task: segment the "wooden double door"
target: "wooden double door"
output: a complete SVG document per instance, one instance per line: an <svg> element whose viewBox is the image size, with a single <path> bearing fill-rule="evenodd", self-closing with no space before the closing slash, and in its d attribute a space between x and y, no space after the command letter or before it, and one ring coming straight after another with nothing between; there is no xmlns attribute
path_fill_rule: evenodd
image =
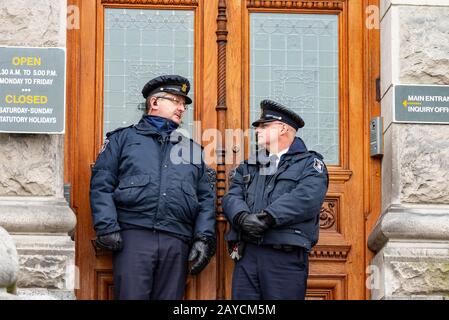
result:
<svg viewBox="0 0 449 320"><path fill-rule="evenodd" d="M379 212L379 161L369 157L368 125L370 117L380 112L375 95L375 82L378 72L378 31L367 27L366 7L377 4L377 0L289 1L259 0L70 0L80 11L80 28L68 31L67 129L65 159L65 179L72 187L71 204L77 216L76 240L76 262L79 272L77 295L79 299L110 299L114 296L110 253L94 251L91 241L95 236L90 218L89 195L90 171L103 142L106 131L136 122L142 113L141 89L145 82L159 74L180 74L190 78L192 86L193 107L186 116L183 130L205 146L208 160L218 173L217 231L218 247L217 254L205 270L197 277L188 277L186 299L230 299L233 263L228 256L223 238L228 226L221 212L220 200L227 188L229 171L248 155L254 137L249 124L260 114L258 103L266 97L291 106L305 118L306 126L299 134L310 148L323 154L330 170L330 186L320 217L320 241L310 253L310 270L307 299L366 299L369 293L365 285L365 271L371 255L366 246L367 235Z"/></svg>

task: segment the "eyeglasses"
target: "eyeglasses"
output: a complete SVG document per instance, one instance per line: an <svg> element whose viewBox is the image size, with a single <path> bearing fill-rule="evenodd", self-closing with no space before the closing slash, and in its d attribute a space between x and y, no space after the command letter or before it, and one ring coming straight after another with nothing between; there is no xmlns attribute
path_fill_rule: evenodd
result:
<svg viewBox="0 0 449 320"><path fill-rule="evenodd" d="M157 99L165 99L173 102L174 105L178 106L182 106L187 110L188 107L187 106L185 102L186 101L182 101L174 97L164 96L162 97L157 97Z"/></svg>

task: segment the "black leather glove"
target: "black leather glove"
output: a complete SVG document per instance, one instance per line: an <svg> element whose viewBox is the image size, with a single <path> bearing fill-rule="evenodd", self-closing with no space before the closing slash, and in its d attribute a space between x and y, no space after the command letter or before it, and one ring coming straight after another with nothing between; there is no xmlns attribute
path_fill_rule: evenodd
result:
<svg viewBox="0 0 449 320"><path fill-rule="evenodd" d="M190 274L195 275L199 274L206 266L215 253L216 248L216 244L215 239L210 237L204 236L195 237L190 251L188 260L191 262L197 260L193 264L190 269Z"/></svg>
<svg viewBox="0 0 449 320"><path fill-rule="evenodd" d="M259 219L262 221L267 225L267 229L275 225L275 221L273 217L268 213L264 211L262 211L259 215Z"/></svg>
<svg viewBox="0 0 449 320"><path fill-rule="evenodd" d="M95 241L96 246L97 246L103 249L111 251L121 251L123 247L122 238L120 233L118 232L113 232L115 233L105 234L107 235L98 236L96 240Z"/></svg>
<svg viewBox="0 0 449 320"><path fill-rule="evenodd" d="M256 214L251 214L247 212L241 212L236 218L236 224L243 232L247 233L250 237L255 238L260 238L266 230L270 228L270 226L274 225L274 219L267 212L263 212Z"/></svg>

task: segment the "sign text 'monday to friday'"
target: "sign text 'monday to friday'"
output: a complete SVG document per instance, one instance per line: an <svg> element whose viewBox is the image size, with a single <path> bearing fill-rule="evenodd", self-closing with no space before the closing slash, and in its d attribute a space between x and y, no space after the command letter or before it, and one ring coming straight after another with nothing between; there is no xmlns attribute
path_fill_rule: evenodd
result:
<svg viewBox="0 0 449 320"><path fill-rule="evenodd" d="M57 48L34 48L0 47L0 131L7 132L38 133L63 133L64 129L65 101L65 53L63 49Z"/></svg>

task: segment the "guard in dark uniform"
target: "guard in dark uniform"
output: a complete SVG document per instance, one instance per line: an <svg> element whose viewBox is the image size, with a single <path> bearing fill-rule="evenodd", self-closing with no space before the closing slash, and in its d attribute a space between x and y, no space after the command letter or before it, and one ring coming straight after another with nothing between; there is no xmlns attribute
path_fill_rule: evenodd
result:
<svg viewBox="0 0 449 320"><path fill-rule="evenodd" d="M222 200L223 210L232 227L226 237L231 257L236 261L232 284L232 298L250 300L273 299L304 299L307 286L308 268L308 253L318 240L320 210L328 188L328 173L321 155L313 151L308 151L303 141L296 134L297 130L305 125L300 116L279 103L265 99L261 103L262 113L261 118L254 123L259 149L257 153L238 167L234 172L229 190Z"/></svg>
<svg viewBox="0 0 449 320"><path fill-rule="evenodd" d="M187 105L193 101L187 96L191 85L186 78L175 75L164 75L151 80L144 86L142 93L146 101L147 111L138 124L110 132L92 170L90 195L93 223L97 235L96 246L113 251L113 268L116 299L179 299L183 297L188 269L188 261L192 261L190 273L196 275L206 266L215 252L215 172L205 165L201 146L174 130L179 126Z"/></svg>

